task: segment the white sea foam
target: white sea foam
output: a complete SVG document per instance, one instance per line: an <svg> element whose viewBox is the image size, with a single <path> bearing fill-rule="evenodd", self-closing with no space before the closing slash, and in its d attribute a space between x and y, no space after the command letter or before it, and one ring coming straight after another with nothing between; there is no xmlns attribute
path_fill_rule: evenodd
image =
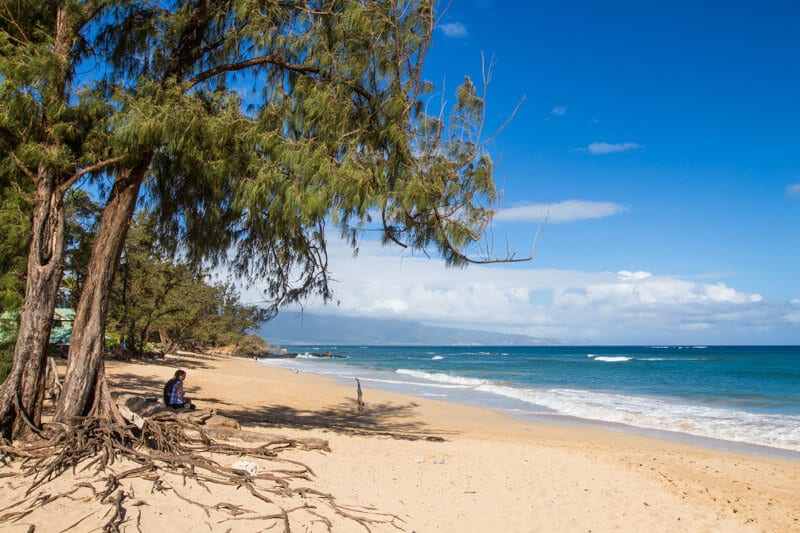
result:
<svg viewBox="0 0 800 533"><path fill-rule="evenodd" d="M443 360L444 358L445 357L438 355L436 355L431 358L433 360Z"/></svg>
<svg viewBox="0 0 800 533"><path fill-rule="evenodd" d="M490 382L486 380L483 380L450 375L442 373L431 373L407 369L397 369L396 373L409 376L420 379L428 380L436 382L452 384L461 386L465 388L472 387L476 387Z"/></svg>
<svg viewBox="0 0 800 533"><path fill-rule="evenodd" d="M455 384L437 383L414 381L406 381L385 379L373 378L366 378L362 377L361 380L365 382L381 383L398 385L409 386L407 385L419 386L442 389L464 389L465 385Z"/></svg>
<svg viewBox="0 0 800 533"><path fill-rule="evenodd" d="M515 388L501 385L487 384L477 389L545 407L559 414L574 417L628 425L649 429L675 431L697 436L800 451L800 416L755 414L742 411L674 403L659 399L565 389L540 390Z"/></svg>
<svg viewBox="0 0 800 533"><path fill-rule="evenodd" d="M626 362L631 360L631 357L623 356L597 356L593 359L596 361L609 362Z"/></svg>
<svg viewBox="0 0 800 533"><path fill-rule="evenodd" d="M672 400L568 389L534 389L515 387L489 381L450 375L409 370L398 370L397 372L417 379L456 384L454 388L466 391L472 390L521 401L539 408L542 414L555 414L609 423L616 423L654 430L675 431L696 436L771 447L800 451L800 416L757 414L736 410L678 403Z"/></svg>
<svg viewBox="0 0 800 533"><path fill-rule="evenodd" d="M599 356L597 354L593 354L589 353L591 354L587 354L587 357L590 358L595 358Z"/></svg>

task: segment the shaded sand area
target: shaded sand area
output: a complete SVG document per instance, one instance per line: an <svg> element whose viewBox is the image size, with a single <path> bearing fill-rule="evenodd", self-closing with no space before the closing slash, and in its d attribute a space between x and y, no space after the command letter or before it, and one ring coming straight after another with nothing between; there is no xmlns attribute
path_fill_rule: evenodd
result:
<svg viewBox="0 0 800 533"><path fill-rule="evenodd" d="M800 462L729 453L602 430L544 425L511 419L488 410L366 389L364 413L357 413L355 385L346 388L326 378L270 367L248 359L182 354L155 363L109 362L106 367L114 390L155 396L177 367L187 370L186 392L202 408L211 408L242 423L241 431L231 431L230 437L255 444L278 435L298 439L324 439L331 451L291 449L280 456L307 465L315 475L299 483L320 493L333 495L341 513L331 513L311 496L280 505L308 505L310 510L291 513L290 530L294 531L366 531L348 513L373 519L368 528L375 531L800 531ZM275 505L253 498L244 490L175 479L165 481L181 490L156 490L145 480L124 480L129 495L126 520L120 524L121 531L236 531L283 530L283 521L249 519L275 513ZM18 523L20 532L35 523L37 531L61 531L76 520L83 520L74 531L91 531L91 522L80 509L97 503L76 493L73 502L51 502ZM66 474L56 482L66 487L81 483L79 474ZM11 495L19 482L0 478L0 490ZM185 495L208 504L207 511L188 502ZM269 465L257 461L260 468L290 468L292 463Z"/></svg>

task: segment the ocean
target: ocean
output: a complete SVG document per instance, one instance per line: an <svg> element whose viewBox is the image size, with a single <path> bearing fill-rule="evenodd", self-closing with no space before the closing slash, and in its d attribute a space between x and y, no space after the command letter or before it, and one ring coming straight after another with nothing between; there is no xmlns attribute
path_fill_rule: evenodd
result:
<svg viewBox="0 0 800 533"><path fill-rule="evenodd" d="M367 404L369 387L488 408L519 418L541 422L592 426L724 449L800 460L800 346L630 346L510 347L338 346L286 346L299 356L291 359L262 359L263 363L331 377L344 384L354 386L354 377L361 378ZM311 354L330 352L344 358L318 358Z"/></svg>

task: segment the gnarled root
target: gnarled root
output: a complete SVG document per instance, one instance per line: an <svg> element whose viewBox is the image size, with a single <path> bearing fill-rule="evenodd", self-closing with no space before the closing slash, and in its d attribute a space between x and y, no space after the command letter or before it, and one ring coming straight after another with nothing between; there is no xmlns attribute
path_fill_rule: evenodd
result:
<svg viewBox="0 0 800 533"><path fill-rule="evenodd" d="M290 532L293 525L332 530L335 522L357 524L369 531L371 526L381 524L397 528L398 517L369 508L350 507L339 504L333 495L300 484L313 482L314 472L302 462L279 456L289 450L329 451L327 442L317 439L289 439L280 437L252 446L214 441L204 425L208 413L160 412L146 419L141 430L133 425L123 426L102 418L90 417L74 420L70 425L52 424L45 427L44 439L26 447L0 443L0 455L16 475L0 478L12 492L11 503L0 509L0 524L35 525L45 520L47 512L60 514L60 523L69 525L64 531L94 529L106 531L140 530L143 514L168 515L172 510L163 495L174 493L180 501L191 505L180 507L186 519L206 524L210 530L218 530L224 521L226 529L239 523L262 529L278 526ZM244 458L249 468L235 467L226 463Z"/></svg>

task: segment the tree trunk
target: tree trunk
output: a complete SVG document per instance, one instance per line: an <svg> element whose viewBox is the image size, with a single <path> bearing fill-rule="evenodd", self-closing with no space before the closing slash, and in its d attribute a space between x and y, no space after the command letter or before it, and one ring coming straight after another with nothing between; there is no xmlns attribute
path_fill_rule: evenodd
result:
<svg viewBox="0 0 800 533"><path fill-rule="evenodd" d="M132 320L128 323L127 334L127 345L126 347L130 350L134 352L136 344L136 322Z"/></svg>
<svg viewBox="0 0 800 533"><path fill-rule="evenodd" d="M137 200L139 191L147 166L143 165L138 168L126 169L116 180L104 210L95 240L83 291L76 313L63 389L57 406L54 420L68 424L73 418L93 414L104 414L109 412L102 360L104 349L105 325L110 294L114 276Z"/></svg>
<svg viewBox="0 0 800 533"><path fill-rule="evenodd" d="M6 439L23 438L40 425L46 370L46 355L58 290L63 272L65 237L65 217L62 185L55 170L40 164L35 178L36 192L32 208L32 235L26 273L25 303L22 310L11 372L0 389L0 432ZM77 29L83 22L74 18L75 12L62 0L55 4L55 30L52 53L58 64L46 74L46 92L41 96L46 103L65 103L69 73L70 55ZM42 118L45 124L48 120L46 113Z"/></svg>
<svg viewBox="0 0 800 533"><path fill-rule="evenodd" d="M52 171L40 169L37 181L37 192L34 202L32 225L32 238L29 251L26 275L25 303L22 310L11 372L0 390L0 427L3 437L9 439L29 437L31 430L30 425L40 427L46 371L46 356L59 286L63 271L65 219L63 195L59 189Z"/></svg>

